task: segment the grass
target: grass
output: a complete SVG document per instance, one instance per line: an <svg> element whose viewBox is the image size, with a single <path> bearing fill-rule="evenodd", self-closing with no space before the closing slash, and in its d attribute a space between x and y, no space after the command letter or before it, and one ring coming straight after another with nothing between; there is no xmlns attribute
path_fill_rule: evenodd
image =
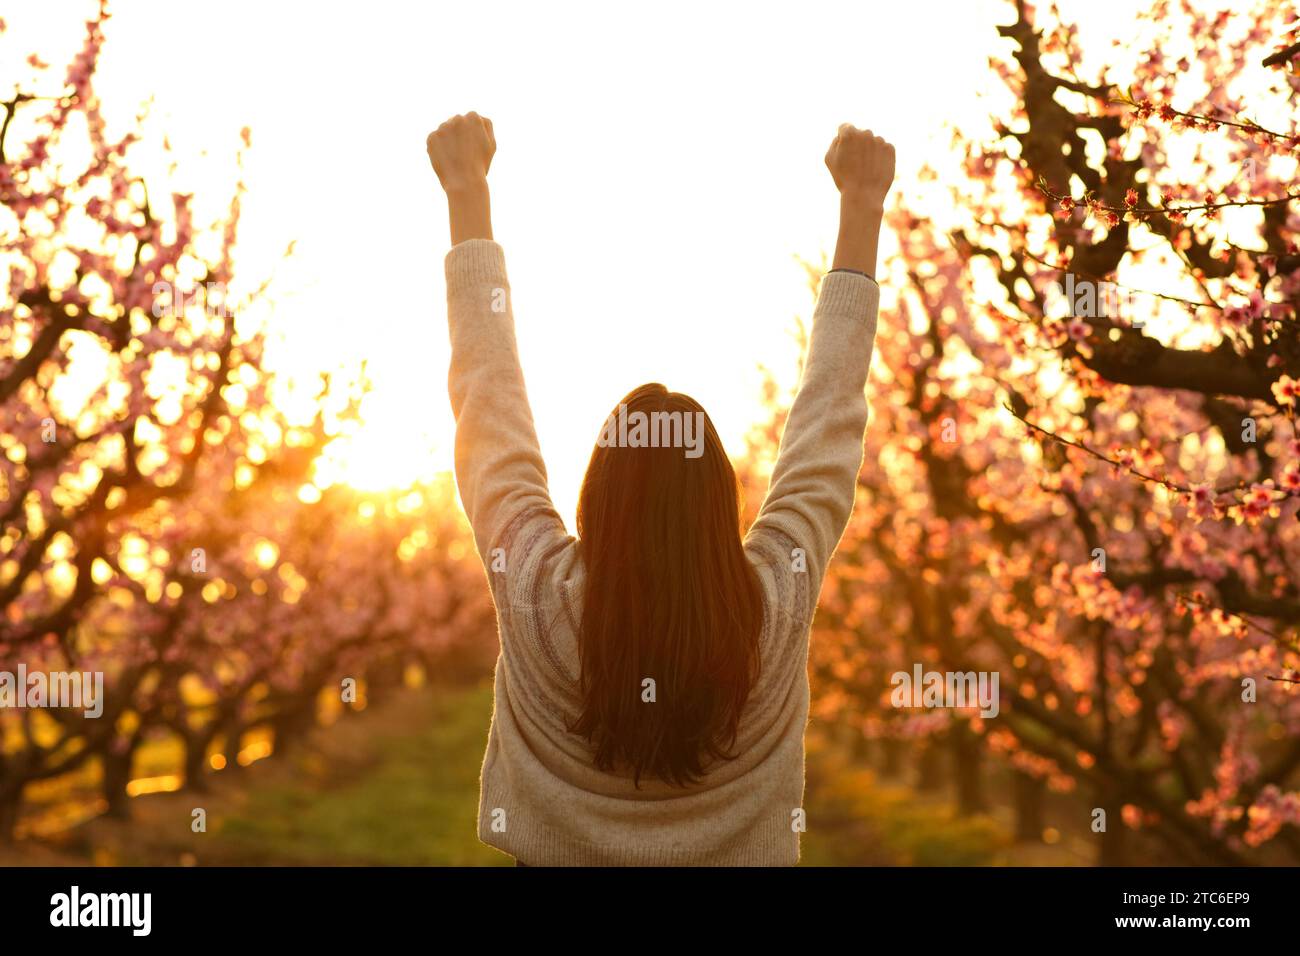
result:
<svg viewBox="0 0 1300 956"><path fill-rule="evenodd" d="M478 778L491 708L491 685L395 691L390 699L312 733L299 747L241 770L213 775L211 793L152 793L132 800L132 820L126 823L100 817L31 849L25 860L0 857L2 863L92 862L104 865L512 865L512 859L477 841ZM206 811L206 832L193 833L191 824L196 807Z"/></svg>
<svg viewBox="0 0 1300 956"><path fill-rule="evenodd" d="M938 865L967 866L1003 863L1011 845L1004 829L986 816L960 817L946 800L923 798L905 785L884 783L870 770L857 767L840 751L811 734L807 744L806 795L809 828L802 842L801 865Z"/></svg>
<svg viewBox="0 0 1300 956"><path fill-rule="evenodd" d="M472 687L402 690L309 736L298 748L233 773L216 774L211 794L151 793L132 800L133 821L126 823L98 817L52 840L19 843L27 857L0 862L93 862L103 864L445 865L452 866L509 865L514 861L477 840L478 778L491 710L491 686L486 682ZM976 865L1008 862L1009 843L1003 826L986 817L958 818L946 801L920 798L905 785L884 783L811 733L808 748L807 831L803 838L803 865ZM194 808L206 812L207 832L191 832Z"/></svg>
<svg viewBox="0 0 1300 956"><path fill-rule="evenodd" d="M434 695L409 693L362 734L354 734L317 774L324 774L322 785L308 790L293 778L250 789L246 803L222 823L218 834L231 854L247 862L293 864L477 865L512 864L510 858L480 843L477 838L478 780L491 705L491 687L482 686L467 690L435 689ZM323 758L315 754L297 758L312 763Z"/></svg>

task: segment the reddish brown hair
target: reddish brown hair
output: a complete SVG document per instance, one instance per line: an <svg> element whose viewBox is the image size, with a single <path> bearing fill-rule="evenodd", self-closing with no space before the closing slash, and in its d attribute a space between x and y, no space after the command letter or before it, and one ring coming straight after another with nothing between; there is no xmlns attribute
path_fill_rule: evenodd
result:
<svg viewBox="0 0 1300 956"><path fill-rule="evenodd" d="M683 447L628 447L601 442L593 452L580 493L577 524L586 576L580 632L582 712L573 729L590 741L600 770L629 769L638 783L645 773L680 787L700 779L710 760L731 759L742 709L758 675L762 603L760 585L742 547L740 491L735 473L707 413L693 398L650 383L631 392L620 402L628 414L679 413L703 424L702 453L690 458ZM655 681L655 702L643 701L643 680Z"/></svg>

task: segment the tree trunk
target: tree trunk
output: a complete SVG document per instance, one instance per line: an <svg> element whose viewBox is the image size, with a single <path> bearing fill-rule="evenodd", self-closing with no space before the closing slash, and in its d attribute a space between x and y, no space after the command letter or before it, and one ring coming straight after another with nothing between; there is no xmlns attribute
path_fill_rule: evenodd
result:
<svg viewBox="0 0 1300 956"><path fill-rule="evenodd" d="M980 740L966 725L953 729L950 744L956 780L958 811L960 815L966 816L987 812L988 806L983 781L983 751Z"/></svg>
<svg viewBox="0 0 1300 956"><path fill-rule="evenodd" d="M879 740L880 770L882 777L897 778L902 772L904 749L902 742L894 738L886 737Z"/></svg>
<svg viewBox="0 0 1300 956"><path fill-rule="evenodd" d="M315 715L315 697L310 695L305 702L292 703L272 720L273 740L274 751L278 755L282 755L290 750L296 740L310 727Z"/></svg>
<svg viewBox="0 0 1300 956"><path fill-rule="evenodd" d="M861 766L870 766L872 762L875 741L873 741L860 732L854 732L852 737L850 750L855 764Z"/></svg>
<svg viewBox="0 0 1300 956"><path fill-rule="evenodd" d="M404 682L405 662L397 657L389 657L370 666L366 674L366 686L375 690L390 690L401 686Z"/></svg>
<svg viewBox="0 0 1300 956"><path fill-rule="evenodd" d="M116 819L130 819L129 797L126 789L130 782L134 751L133 747L122 754L106 753L101 757L102 773L101 789L107 804L107 815Z"/></svg>
<svg viewBox="0 0 1300 956"><path fill-rule="evenodd" d="M242 769L238 761L238 756L242 741L243 729L237 720L232 719L223 726L222 731L224 736L223 747L223 754L226 761L222 772L235 773Z"/></svg>
<svg viewBox="0 0 1300 956"><path fill-rule="evenodd" d="M1097 806L1106 811L1106 828L1104 832L1094 835L1100 838L1098 850L1098 865L1110 867L1123 867L1130 866L1128 830L1122 819L1122 807L1124 801L1112 793L1098 799Z"/></svg>
<svg viewBox="0 0 1300 956"><path fill-rule="evenodd" d="M1015 840L1025 842L1040 842L1045 828L1045 802L1046 788L1042 780L1016 770L1013 774L1013 791L1015 815Z"/></svg>
<svg viewBox="0 0 1300 956"><path fill-rule="evenodd" d="M1125 867L1130 865L1128 851L1127 828L1121 820L1111 823L1109 813L1107 830L1101 834L1101 843L1099 848L1098 861L1099 866L1116 867Z"/></svg>
<svg viewBox="0 0 1300 956"><path fill-rule="evenodd" d="M21 785L7 787L0 791L0 845L11 845L16 837L16 828L22 804L23 789Z"/></svg>
<svg viewBox="0 0 1300 956"><path fill-rule="evenodd" d="M184 739L184 788L190 792L205 793L210 789L207 773L207 751L213 735L204 733L195 735L187 735Z"/></svg>
<svg viewBox="0 0 1300 956"><path fill-rule="evenodd" d="M942 746L940 742L932 739L920 745L921 749L918 757L916 787L919 791L933 791L940 788L944 782L942 754Z"/></svg>

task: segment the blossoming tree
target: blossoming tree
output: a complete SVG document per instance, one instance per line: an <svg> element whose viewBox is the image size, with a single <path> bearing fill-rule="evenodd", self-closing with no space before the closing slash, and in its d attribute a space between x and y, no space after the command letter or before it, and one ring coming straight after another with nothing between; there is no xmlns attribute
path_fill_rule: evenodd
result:
<svg viewBox="0 0 1300 956"><path fill-rule="evenodd" d="M1173 860L1228 863L1296 858L1300 851L1300 653L1295 629L1300 622L1300 450L1294 416L1300 352L1296 307L1300 300L1300 196L1294 186L1300 143L1294 124L1296 23L1275 6L1210 16L1190 4L1156 3L1146 12L1130 64L1085 57L1073 28L1018 1L993 66L1008 93L989 129L957 132L957 168L935 170L926 188L954 213L928 220L896 211L891 221L902 247L882 281L893 300L882 319L870 388L872 406L859 504L822 597L813 654L818 716L851 719L868 739L929 741L926 752L950 754L962 808L977 811L990 801L982 767L988 756L1014 772L1006 793L1030 822L1022 836L1041 831L1042 786L1073 794L1076 832L1095 836L1102 862L1130 861L1135 838ZM1001 713L985 720L973 708L921 711L890 706L890 675L915 663L940 671L993 671L1001 677Z"/></svg>
<svg viewBox="0 0 1300 956"><path fill-rule="evenodd" d="M263 331L239 320L266 288L237 282L235 255L242 187L236 190L226 215L212 227L195 225L192 195L159 196L131 169L132 148L153 148L137 128L110 139L93 82L108 15L102 6L60 84L35 56L29 60L41 97L20 90L0 106L0 184L3 287L0 304L0 671L96 672L104 675L103 713L93 716L67 706L0 710L0 839L13 833L25 787L96 764L106 809L124 815L135 754L152 737L175 733L184 744L186 782L200 788L216 743L233 768L246 730L268 724L280 749L313 720L319 693L384 667L434 663L452 644L484 635L490 607L447 481L378 496L312 484L316 460L356 403L319 402L308 420L291 420L275 401L276 380L263 366Z"/></svg>

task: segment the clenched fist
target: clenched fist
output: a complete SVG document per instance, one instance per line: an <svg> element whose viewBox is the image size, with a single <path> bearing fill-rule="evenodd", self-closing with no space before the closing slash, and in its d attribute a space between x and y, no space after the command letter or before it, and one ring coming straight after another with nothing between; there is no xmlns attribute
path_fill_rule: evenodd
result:
<svg viewBox="0 0 1300 956"><path fill-rule="evenodd" d="M842 196L871 207L882 207L894 176L895 168L895 150L892 144L872 134L870 130L862 131L846 123L841 125L825 157L825 162Z"/></svg>
<svg viewBox="0 0 1300 956"><path fill-rule="evenodd" d="M486 182L487 173L496 148L491 120L472 112L462 115L457 115L446 121L427 137L426 146L430 162L443 188L448 194L478 187Z"/></svg>

